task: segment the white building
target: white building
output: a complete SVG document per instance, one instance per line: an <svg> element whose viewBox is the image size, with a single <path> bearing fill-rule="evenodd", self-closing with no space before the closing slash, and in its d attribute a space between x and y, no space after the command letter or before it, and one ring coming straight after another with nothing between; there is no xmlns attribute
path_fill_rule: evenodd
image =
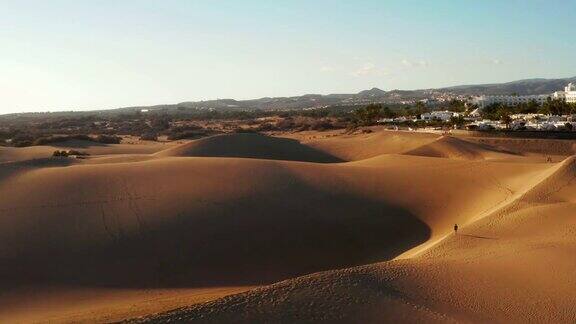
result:
<svg viewBox="0 0 576 324"><path fill-rule="evenodd" d="M554 92L553 97L556 99L564 99L569 103L576 103L576 85L572 83L570 83L565 87L564 91L558 91Z"/></svg>
<svg viewBox="0 0 576 324"><path fill-rule="evenodd" d="M567 102L570 103L576 103L576 85L572 83L569 83L567 87L565 87L565 97Z"/></svg>
<svg viewBox="0 0 576 324"><path fill-rule="evenodd" d="M467 126L470 127L474 127L480 130L503 129L505 127L499 121L495 121L484 119L486 120L477 121L472 123Z"/></svg>
<svg viewBox="0 0 576 324"><path fill-rule="evenodd" d="M459 115L458 113L449 111L433 111L428 113L424 113L421 115L421 119L427 121L433 120L448 121L453 117L458 117Z"/></svg>
<svg viewBox="0 0 576 324"><path fill-rule="evenodd" d="M481 108L477 108L475 109L471 112L469 114L470 117L476 118L481 116Z"/></svg>
<svg viewBox="0 0 576 324"><path fill-rule="evenodd" d="M533 120L542 119L546 116L544 114L536 113L517 113L519 114L514 114L510 115L511 119L514 120L521 120L528 121Z"/></svg>
<svg viewBox="0 0 576 324"><path fill-rule="evenodd" d="M525 104L534 101L539 104L543 104L551 95L526 95L522 96L510 95L492 95L490 96L486 95L482 95L472 99L472 103L476 105L481 109L493 104L501 104L509 106L514 106L525 103Z"/></svg>

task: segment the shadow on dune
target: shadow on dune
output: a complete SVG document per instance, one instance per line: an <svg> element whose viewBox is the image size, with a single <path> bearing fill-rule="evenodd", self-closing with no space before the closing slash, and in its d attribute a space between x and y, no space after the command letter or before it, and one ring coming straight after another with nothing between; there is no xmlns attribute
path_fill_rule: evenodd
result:
<svg viewBox="0 0 576 324"><path fill-rule="evenodd" d="M0 163L0 181L2 181L21 172L27 171L40 168L59 167L69 166L78 162L74 159L70 158L59 158L40 158L36 159L13 162L6 162Z"/></svg>
<svg viewBox="0 0 576 324"><path fill-rule="evenodd" d="M314 272L388 260L425 241L430 237L429 227L407 211L384 203L341 192L330 193L312 188L303 184L294 184L287 190L262 194L252 198L223 203L201 214L181 213L155 225L143 220L139 233L127 234L121 230L113 231L108 242L97 247L85 247L79 239L77 243L60 239L57 233L43 231L41 224L30 235L30 241L36 244L13 258L0 261L0 273L3 283L28 283L33 282L95 286L122 287L203 287L231 285L254 285L265 284ZM66 222L73 212L61 206L59 219L52 219L51 222Z"/></svg>
<svg viewBox="0 0 576 324"><path fill-rule="evenodd" d="M156 156L163 157L232 157L266 159L309 162L326 163L330 163L345 162L345 161L327 153L305 145L294 139L282 138L267 136L259 134L240 134L234 134L218 135L201 139L156 153Z"/></svg>
<svg viewBox="0 0 576 324"><path fill-rule="evenodd" d="M514 152L491 146L487 144L474 142L451 136L443 136L432 142L406 152L403 154L410 155L444 158L454 158L470 160L484 159L486 154L495 153L513 155L520 155Z"/></svg>
<svg viewBox="0 0 576 324"><path fill-rule="evenodd" d="M473 235L465 234L458 234L459 236L463 236L468 237L482 239L495 240L499 239L497 238L482 236Z"/></svg>
<svg viewBox="0 0 576 324"><path fill-rule="evenodd" d="M490 151L498 153L520 156L522 155L521 153L510 150L500 147L492 146L488 144L475 142L471 142L469 143L473 143L477 145L481 148L487 151Z"/></svg>
<svg viewBox="0 0 576 324"><path fill-rule="evenodd" d="M92 141L82 140L68 140L66 141L50 143L49 145L54 147L67 148L84 148L97 147L101 147L110 146L107 144Z"/></svg>

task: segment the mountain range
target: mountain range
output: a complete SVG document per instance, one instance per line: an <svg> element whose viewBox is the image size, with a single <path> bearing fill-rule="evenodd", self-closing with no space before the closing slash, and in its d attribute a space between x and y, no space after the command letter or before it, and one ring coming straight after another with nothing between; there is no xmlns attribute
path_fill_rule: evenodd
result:
<svg viewBox="0 0 576 324"><path fill-rule="evenodd" d="M152 106L139 106L114 109L105 111L111 113L122 113L146 109L151 111L158 110L192 109L213 110L285 110L315 108L331 106L343 106L360 105L371 103L399 104L415 100L441 98L459 98L478 95L507 95L512 94L525 95L548 94L562 89L570 82L576 82L576 76L571 78L551 79L538 78L521 80L504 83L464 85L432 89L404 90L393 90L387 91L376 88L348 94L330 94L326 95L316 94L307 94L299 96L285 97L268 97L246 100L222 99L184 102L176 104L168 104Z"/></svg>
<svg viewBox="0 0 576 324"><path fill-rule="evenodd" d="M576 82L576 77L557 79L546 79L542 78L521 80L504 83L469 85L465 85L432 89L406 90L393 90L387 91L375 88L350 94L330 94L326 95L312 94L290 97L267 97L258 99L246 100L220 99L216 100L193 102L184 102L177 105L181 107L196 108L211 108L216 109L233 108L270 110L277 109L298 109L338 105L354 105L372 102L380 102L393 104L413 100L428 99L442 97L455 97L483 95L508 95L513 94L524 95L548 94L562 89L570 82Z"/></svg>
<svg viewBox="0 0 576 324"><path fill-rule="evenodd" d="M496 84L467 85L450 87L439 89L448 92L465 95L504 95L508 94L529 95L547 94L563 89L569 82L576 82L576 77L570 77L572 78L552 79L548 79L540 78L520 80L511 82Z"/></svg>

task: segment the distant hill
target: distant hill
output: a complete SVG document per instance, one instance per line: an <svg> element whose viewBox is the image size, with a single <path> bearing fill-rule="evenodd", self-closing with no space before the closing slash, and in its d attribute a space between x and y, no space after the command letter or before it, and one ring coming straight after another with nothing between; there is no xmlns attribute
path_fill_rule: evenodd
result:
<svg viewBox="0 0 576 324"><path fill-rule="evenodd" d="M128 113L145 109L152 111L168 111L192 109L199 110L217 110L221 111L240 110L292 110L333 106L346 106L363 105L369 103L400 104L416 100L436 98L440 97L486 95L499 95L516 94L521 95L548 94L558 90L562 90L568 82L576 82L576 77L559 79L529 79L497 84L464 85L434 89L402 90L398 89L387 91L378 88L374 88L350 94L307 94L299 96L285 97L268 97L246 100L221 99L149 106L138 106L88 112L79 112L74 114L85 114L102 113L109 114ZM27 116L36 117L33 113L2 115L2 119ZM68 115L72 112L63 112L62 114ZM53 116L61 113L52 113Z"/></svg>
<svg viewBox="0 0 576 324"><path fill-rule="evenodd" d="M465 95L505 95L515 93L521 95L527 95L548 94L562 89L570 82L576 82L576 77L570 77L572 78L554 79L543 79L543 78L519 80L505 83L495 84L465 85L438 89L448 92Z"/></svg>
<svg viewBox="0 0 576 324"><path fill-rule="evenodd" d="M538 94L547 94L562 89L570 82L576 82L576 77L560 79L530 79L498 84L465 85L435 89L399 90L398 89L387 91L375 87L370 89L350 94L330 94L326 95L314 94L308 94L290 97L269 97L247 100L220 99L207 101L187 102L169 106L203 109L233 109L252 110L256 109L267 110L283 110L313 108L338 105L357 105L380 102L390 104L400 103L413 100L428 99L443 94L460 96L517 94L521 95ZM167 106L158 106L166 108Z"/></svg>
<svg viewBox="0 0 576 324"><path fill-rule="evenodd" d="M373 88L369 90L365 90L358 93L357 96L362 97L369 97L367 98L374 97L381 97L386 95L386 91L377 88Z"/></svg>

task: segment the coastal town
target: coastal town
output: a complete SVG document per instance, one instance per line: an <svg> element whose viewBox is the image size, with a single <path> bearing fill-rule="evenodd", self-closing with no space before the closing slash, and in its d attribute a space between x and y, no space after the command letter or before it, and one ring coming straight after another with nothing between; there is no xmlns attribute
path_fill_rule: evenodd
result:
<svg viewBox="0 0 576 324"><path fill-rule="evenodd" d="M431 123L438 128L450 127L472 130L550 131L571 131L576 130L576 84L570 83L562 90L556 91L550 94L532 95L490 95L470 96L463 98L450 97L446 99L455 102L461 102L464 109L452 110L432 110L417 114L378 119L379 124L399 125L406 124L423 127L428 127ZM437 100L424 99L414 102L418 107L430 107L437 104Z"/></svg>

